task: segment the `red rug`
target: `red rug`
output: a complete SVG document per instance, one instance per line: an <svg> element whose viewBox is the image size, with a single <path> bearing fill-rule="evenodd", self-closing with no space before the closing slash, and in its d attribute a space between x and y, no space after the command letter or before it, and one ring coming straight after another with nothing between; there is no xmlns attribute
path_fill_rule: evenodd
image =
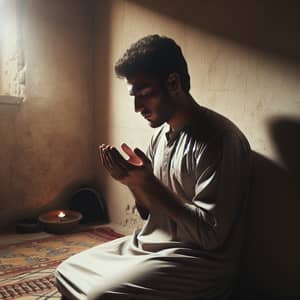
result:
<svg viewBox="0 0 300 300"><path fill-rule="evenodd" d="M44 300L60 299L60 295L55 287L54 271L58 264L70 256L92 247L123 236L108 227L102 227L97 229L76 233L63 235L59 235L13 244L0 248L0 300L7 300L17 298L27 300L35 299Z"/></svg>

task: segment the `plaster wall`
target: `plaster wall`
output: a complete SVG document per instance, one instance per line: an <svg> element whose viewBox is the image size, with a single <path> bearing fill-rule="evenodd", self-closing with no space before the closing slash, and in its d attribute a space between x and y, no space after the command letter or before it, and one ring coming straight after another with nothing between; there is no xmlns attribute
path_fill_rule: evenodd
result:
<svg viewBox="0 0 300 300"><path fill-rule="evenodd" d="M20 32L19 24L17 1L13 0L11 1L2 1L0 4L0 76L0 97L5 95L14 96L22 98L24 95L25 85L24 87L25 79L25 71L26 67L24 61L22 50L22 36ZM2 99L0 98L0 103L3 103Z"/></svg>
<svg viewBox="0 0 300 300"><path fill-rule="evenodd" d="M294 189L299 178L293 170L299 163L297 152L299 145L300 90L299 41L291 38L299 33L299 5L295 2L290 5L279 5L266 1L259 4L247 1L241 6L238 1L173 1L171 6L167 1L141 1L116 0L107 2L98 2L95 27L96 33L95 78L96 86L96 144L107 143L118 146L124 141L131 146L146 149L153 131L141 117L134 113L133 100L128 96L125 83L115 77L112 66L129 45L145 35L156 33L173 37L182 48L188 62L191 78L191 93L200 104L217 111L226 116L236 123L248 138L257 160L255 185L257 186L253 192L251 223L249 249L244 267L245 284L256 290L277 295L299 295L299 288L296 282L299 272L295 266L299 260L298 256L299 244L295 228L299 228L299 222L294 211L299 209L299 193ZM137 215L132 197L125 187L107 177L103 169L98 165L98 179L108 204L109 214L112 221L128 228L134 228L142 223ZM282 213L283 206L289 212ZM280 263L283 253L285 261ZM102 47L106 43L105 51Z"/></svg>
<svg viewBox="0 0 300 300"><path fill-rule="evenodd" d="M239 126L248 138L254 152L256 174L253 183L250 225L246 259L243 266L245 281L252 289L269 294L289 296L299 296L299 256L300 248L298 238L299 184L300 80L299 54L300 50L299 35L299 17L300 7L298 1L291 1L287 4L275 4L271 1L243 1L242 7L237 0L223 1L172 1L172 5L166 0L153 1L147 0L76 1L66 0L23 0L21 24L26 69L26 102L19 105L0 105L0 135L2 143L0 149L0 229L12 223L17 219L36 215L40 212L51 208L64 206L70 193L79 185L97 182L107 202L110 220L130 231L143 224L135 210L133 198L125 187L109 179L98 161L97 144L108 143L119 147L122 141L145 151L153 131L139 115L134 113L133 100L128 96L125 83L115 77L112 66L131 43L146 34L157 33L173 37L182 48L188 62L191 78L191 93L198 102L227 116ZM92 23L91 12L96 15Z"/></svg>
<svg viewBox="0 0 300 300"><path fill-rule="evenodd" d="M19 2L21 14L20 19L22 32L24 40L24 55L27 66L26 79L26 101L19 105L0 105L0 135L1 139L0 156L0 228L4 229L18 219L37 216L41 212L51 208L57 208L64 207L69 196L79 185L92 182L94 178L92 151L93 139L93 105L91 93L91 61L92 57L91 46L91 30L90 1L82 1L54 0L48 1L28 0Z"/></svg>

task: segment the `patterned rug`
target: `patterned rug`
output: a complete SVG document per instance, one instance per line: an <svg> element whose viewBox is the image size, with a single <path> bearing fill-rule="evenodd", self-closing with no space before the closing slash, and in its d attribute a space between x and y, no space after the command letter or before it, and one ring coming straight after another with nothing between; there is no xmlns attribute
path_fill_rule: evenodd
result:
<svg viewBox="0 0 300 300"><path fill-rule="evenodd" d="M8 300L17 298L21 300L30 300L37 299L42 300L51 299L61 299L61 295L55 288L54 270L59 263L70 256L99 244L124 236L107 227L99 228L77 233L61 235L57 235L14 244L0 248L0 299Z"/></svg>

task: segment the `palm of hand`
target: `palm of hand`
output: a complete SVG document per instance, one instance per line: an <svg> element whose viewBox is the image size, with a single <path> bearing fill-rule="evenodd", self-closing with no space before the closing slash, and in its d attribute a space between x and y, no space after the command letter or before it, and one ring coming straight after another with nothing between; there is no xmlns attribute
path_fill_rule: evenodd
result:
<svg viewBox="0 0 300 300"><path fill-rule="evenodd" d="M122 150L127 154L129 158L126 161L128 165L130 165L127 175L122 178L119 179L122 183L128 186L132 185L136 185L145 184L145 183L149 177L153 174L152 166L150 161L146 155L140 150L138 149L132 150L127 144L123 143L121 146Z"/></svg>
<svg viewBox="0 0 300 300"><path fill-rule="evenodd" d="M141 150L137 149L133 150L127 145L124 142L121 146L123 151L130 157L126 160L119 152L116 148L108 145L102 144L99 148L100 158L103 165L111 175L115 179L119 181L128 186L137 186L146 183L153 173L153 172L150 160L147 157Z"/></svg>
<svg viewBox="0 0 300 300"><path fill-rule="evenodd" d="M141 158L136 155L136 154L127 144L123 143L121 146L122 150L128 155L129 159L128 158L127 162L134 166L143 166L143 162Z"/></svg>

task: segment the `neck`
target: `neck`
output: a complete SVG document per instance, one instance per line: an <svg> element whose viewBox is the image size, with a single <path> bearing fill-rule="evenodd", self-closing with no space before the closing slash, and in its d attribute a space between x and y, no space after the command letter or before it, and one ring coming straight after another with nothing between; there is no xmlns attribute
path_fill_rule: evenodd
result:
<svg viewBox="0 0 300 300"><path fill-rule="evenodd" d="M180 99L177 103L174 115L172 117L167 123L170 125L170 129L173 130L184 127L189 121L194 112L199 108L199 106L190 94L182 96L185 98Z"/></svg>

